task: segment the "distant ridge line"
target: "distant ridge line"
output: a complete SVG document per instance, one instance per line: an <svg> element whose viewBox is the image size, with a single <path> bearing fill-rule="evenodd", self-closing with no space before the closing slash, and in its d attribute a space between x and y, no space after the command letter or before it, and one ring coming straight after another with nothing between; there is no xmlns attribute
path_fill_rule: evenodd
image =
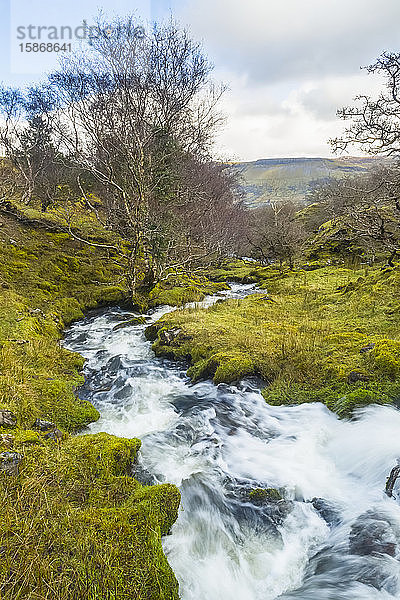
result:
<svg viewBox="0 0 400 600"><path fill-rule="evenodd" d="M238 175L241 180L244 200L248 206L255 207L272 201L289 199L301 203L307 203L313 186L317 182L346 177L350 174L354 174L366 172L375 164L387 162L391 159L370 156L362 157L347 156L345 157L299 157L265 158L249 161L227 163Z"/></svg>

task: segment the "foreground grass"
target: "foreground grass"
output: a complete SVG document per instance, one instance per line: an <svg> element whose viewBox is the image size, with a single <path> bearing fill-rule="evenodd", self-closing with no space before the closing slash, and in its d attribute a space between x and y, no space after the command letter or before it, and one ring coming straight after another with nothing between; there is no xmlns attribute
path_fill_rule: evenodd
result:
<svg viewBox="0 0 400 600"><path fill-rule="evenodd" d="M0 599L5 600L100 600L105 599L174 600L178 599L178 585L162 551L161 536L166 534L177 517L179 493L175 487L168 485L144 487L128 475L140 446L140 440L119 439L105 434L70 436L100 417L97 411L90 403L79 399L76 389L82 382L83 358L60 347L59 342L64 326L83 315L84 311L105 304L123 301L126 297L121 270L108 252L79 243L57 229L57 218L54 214L47 226L15 218L9 212L0 214L0 408L13 412L17 421L10 427L0 427ZM35 423L37 418L51 421L57 428L57 439L50 439L45 432L37 431ZM20 463L12 474L4 470L10 455ZM34 211L28 218L43 221L41 215Z"/></svg>
<svg viewBox="0 0 400 600"><path fill-rule="evenodd" d="M268 383L263 393L268 403L275 404L321 401L342 416L350 415L354 407L374 402L384 403L393 401L400 396L400 302L398 298L400 287L400 267L383 271L379 269L349 269L338 266L332 266L309 271L288 272L283 275L271 268L258 269L256 277L266 292L240 300L223 301L207 309L190 309L178 311L165 316L157 325L158 332L154 347L157 354L189 359L192 365L188 372L194 380L204 377L213 377L215 383L230 382L246 375L257 374ZM149 335L155 336L154 329Z"/></svg>
<svg viewBox="0 0 400 600"><path fill-rule="evenodd" d="M178 489L168 484L144 487L128 475L130 466L134 460L141 442L102 434L70 437L59 445L41 439L15 443L14 450L24 453L23 465L18 476L3 475L0 481L1 517L0 548L0 593L3 600L31 599L72 600L125 599L176 600L178 596L178 585L162 551L161 536L167 533L176 519L180 499Z"/></svg>

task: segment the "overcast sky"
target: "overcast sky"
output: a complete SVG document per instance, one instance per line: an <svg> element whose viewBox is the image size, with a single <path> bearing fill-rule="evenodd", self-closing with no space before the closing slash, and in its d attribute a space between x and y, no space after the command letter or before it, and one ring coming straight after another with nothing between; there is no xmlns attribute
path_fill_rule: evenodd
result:
<svg viewBox="0 0 400 600"><path fill-rule="evenodd" d="M326 140L338 133L343 125L335 116L336 108L348 104L357 93L376 94L382 82L376 77L360 70L360 66L370 64L384 50L400 51L400 0L291 0L104 0L100 3L96 0L0 0L1 15L0 30L2 45L0 56L0 79L8 83L19 84L36 79L50 66L54 56L29 57L20 53L15 31L18 25L30 23L39 24L61 23L78 25L86 18L89 22L101 7L107 15L126 14L137 9L145 18L158 19L171 14L190 29L195 37L203 41L205 49L215 66L214 77L230 86L223 102L227 120L224 130L218 137L217 152L221 157L236 160L253 160L259 158L299 156L329 156L331 152Z"/></svg>

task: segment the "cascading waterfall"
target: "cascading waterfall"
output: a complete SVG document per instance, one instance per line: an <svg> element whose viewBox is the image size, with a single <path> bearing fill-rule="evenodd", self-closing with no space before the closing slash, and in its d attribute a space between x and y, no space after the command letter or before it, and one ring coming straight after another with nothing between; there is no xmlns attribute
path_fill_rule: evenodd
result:
<svg viewBox="0 0 400 600"><path fill-rule="evenodd" d="M180 584L182 600L296 600L363 600L400 598L400 505L384 494L385 481L400 454L400 411L393 407L371 406L359 412L353 421L341 421L321 404L315 403L292 407L274 407L267 405L260 394L256 380L243 381L238 386L214 385L210 382L191 384L185 374L184 366L156 358L144 336L145 324L114 328L130 317L128 312L118 309L108 309L73 325L66 334L64 345L87 358L85 369L86 382L80 393L99 409L102 418L90 428L128 437L140 437L143 443L136 476L145 483L171 482L179 486L182 493L182 510L170 536L164 537L164 549ZM278 488L286 498L280 502L255 504L248 497L252 488ZM233 284L228 297L241 297L252 292L251 286ZM163 306L147 317L149 325L172 308ZM217 297L210 297L204 303L209 306Z"/></svg>

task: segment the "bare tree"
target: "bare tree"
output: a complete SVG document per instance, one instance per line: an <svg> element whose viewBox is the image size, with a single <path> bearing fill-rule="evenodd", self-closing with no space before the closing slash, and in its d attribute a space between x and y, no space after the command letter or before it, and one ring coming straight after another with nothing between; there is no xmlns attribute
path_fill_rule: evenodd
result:
<svg viewBox="0 0 400 600"><path fill-rule="evenodd" d="M35 191L45 197L58 180L68 181L68 194L57 210L64 211L66 225L71 234L86 243L73 229L73 197L82 198L104 227L117 232L122 242L114 248L125 267L129 287L133 293L145 291L172 266L191 267L218 259L223 253L234 254L238 239L237 231L245 212L234 189L233 179L223 167L211 160L209 151L215 130L222 119L215 106L224 90L223 86L216 87L210 79L211 67L200 46L172 22L154 28L147 34L132 25L132 18L115 21L109 31L94 39L92 47L67 57L42 88L34 88L26 95L14 90L4 90L2 106L6 116L3 136L7 152L30 182L34 180ZM94 192L101 204L93 206L89 192ZM97 30L103 33L106 29L100 19ZM28 186L27 201L32 197L33 188ZM49 196L58 198L54 189ZM34 178L32 165L37 165Z"/></svg>
<svg viewBox="0 0 400 600"><path fill-rule="evenodd" d="M44 211L59 195L59 183L66 180L66 170L53 138L53 123L55 115L49 110L49 97L41 88L33 87L24 92L15 89L1 87L0 92L0 112L3 118L0 128L0 143L4 149L7 157L18 173L14 180L14 184L19 191L22 201L28 204L34 199L40 199L41 206Z"/></svg>
<svg viewBox="0 0 400 600"><path fill-rule="evenodd" d="M314 193L314 199L322 209L322 214L336 226L334 235L350 245L357 245L365 251L382 252L386 255L389 266L393 266L393 262L400 250L400 166L395 163L392 165L380 166L366 174L330 182L317 188Z"/></svg>
<svg viewBox="0 0 400 600"><path fill-rule="evenodd" d="M166 196L173 194L179 184L171 167L182 155L191 154L205 155L220 117L214 108L223 90L213 86L209 78L211 67L198 44L192 41L186 31L180 30L174 23L155 27L147 36L129 35L129 22L117 21L112 28L119 35L101 36L94 41L92 51L66 58L60 70L50 76L47 93L53 97L52 115L55 115L53 134L64 155L81 169L95 177L101 186L108 225L130 240L129 275L132 290L151 284L158 267L155 263L157 257L152 254L152 218L149 207L156 202L163 203Z"/></svg>
<svg viewBox="0 0 400 600"><path fill-rule="evenodd" d="M250 216L247 237L252 256L268 264L272 262L278 261L281 269L286 260L289 264L290 268L293 268L295 256L298 253L305 238L303 226L297 217L299 206L291 201L284 201L280 202L276 201L254 210Z"/></svg>
<svg viewBox="0 0 400 600"><path fill-rule="evenodd" d="M385 87L376 100L366 95L360 95L355 98L356 105L349 107L344 107L338 111L338 116L344 120L352 122L344 132L343 136L330 141L335 152L342 152L348 150L349 146L355 145L360 147L365 153L389 156L397 156L400 151L400 54L385 52L380 56L376 62L365 69L370 73L377 73L383 75L385 82Z"/></svg>

